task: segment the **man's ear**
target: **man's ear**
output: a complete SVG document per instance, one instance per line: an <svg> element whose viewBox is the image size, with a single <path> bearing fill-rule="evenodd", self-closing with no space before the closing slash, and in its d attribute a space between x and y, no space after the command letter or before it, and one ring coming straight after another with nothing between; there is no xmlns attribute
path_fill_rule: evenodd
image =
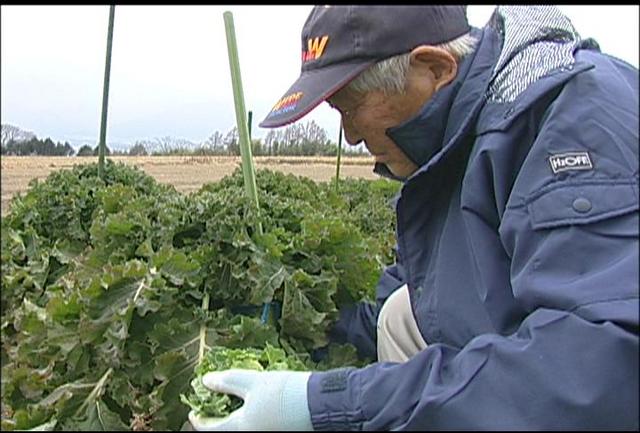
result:
<svg viewBox="0 0 640 433"><path fill-rule="evenodd" d="M415 68L419 74L427 73L433 81L434 90L437 91L454 80L457 74L457 61L450 53L443 49L426 45L421 45L412 50L410 56L410 64L411 68Z"/></svg>

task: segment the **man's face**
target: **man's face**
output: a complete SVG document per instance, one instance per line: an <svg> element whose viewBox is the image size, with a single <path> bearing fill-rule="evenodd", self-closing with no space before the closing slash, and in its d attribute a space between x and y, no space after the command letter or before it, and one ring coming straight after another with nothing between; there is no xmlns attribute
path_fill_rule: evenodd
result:
<svg viewBox="0 0 640 433"><path fill-rule="evenodd" d="M449 56L445 63L449 66L448 73L441 73L440 61L427 60L423 52L432 53L434 49L430 47L422 50L416 49L422 57L412 63L407 74L407 85L404 93L400 94L387 95L379 91L362 94L351 91L348 87L342 89L327 99L327 102L341 113L343 128L346 140L351 146L364 142L368 150L375 158L376 162L384 163L395 176L406 178L419 169L385 132L389 128L397 126L415 116L422 106L430 99L437 89L451 81L455 77L456 69L455 61Z"/></svg>
<svg viewBox="0 0 640 433"><path fill-rule="evenodd" d="M376 162L384 163L394 175L405 178L411 175L418 167L405 154L386 134L387 129L398 125L410 118L409 108L414 105L409 102L409 95L398 95L386 96L381 92L372 92L364 94L356 94L343 89L331 97L327 102L341 113L343 129L347 143L354 145L364 142L368 150L374 157Z"/></svg>

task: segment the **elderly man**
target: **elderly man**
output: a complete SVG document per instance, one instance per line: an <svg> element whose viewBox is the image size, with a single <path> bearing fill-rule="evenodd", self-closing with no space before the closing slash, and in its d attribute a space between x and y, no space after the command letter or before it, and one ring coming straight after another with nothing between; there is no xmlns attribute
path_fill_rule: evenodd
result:
<svg viewBox="0 0 640 433"><path fill-rule="evenodd" d="M300 430L569 429L639 429L638 242L638 69L600 52L594 40L582 40L566 17L552 6L499 6L484 29L469 27L464 6L318 6L313 9L302 30L302 73L260 125L275 128L296 121L324 100L340 112L346 139L351 145L363 142L375 157L375 172L404 183L397 201L397 261L380 276L376 305L361 303L342 310L339 322L329 332L334 341L354 343L362 354L377 356L377 362L363 368L346 368L322 372L258 372L237 370L209 373L203 381L210 389L242 396L245 405L224 419L189 418L196 429Z"/></svg>

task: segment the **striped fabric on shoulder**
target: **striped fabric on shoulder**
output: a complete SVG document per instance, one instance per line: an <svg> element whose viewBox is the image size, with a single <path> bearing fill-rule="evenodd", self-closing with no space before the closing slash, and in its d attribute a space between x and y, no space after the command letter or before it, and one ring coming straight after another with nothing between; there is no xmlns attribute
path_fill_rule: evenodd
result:
<svg viewBox="0 0 640 433"><path fill-rule="evenodd" d="M511 102L533 82L553 69L565 67L574 63L573 52L580 43L580 37L568 18L553 6L544 5L542 6L499 6L492 20L492 24L503 38L503 47L494 71L493 78L488 90L488 102Z"/></svg>

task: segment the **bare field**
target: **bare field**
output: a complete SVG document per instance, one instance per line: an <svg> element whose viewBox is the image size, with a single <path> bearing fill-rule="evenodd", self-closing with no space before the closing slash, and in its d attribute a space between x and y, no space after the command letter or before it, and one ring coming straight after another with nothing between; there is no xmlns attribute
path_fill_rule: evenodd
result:
<svg viewBox="0 0 640 433"><path fill-rule="evenodd" d="M241 157L185 156L151 156L141 157L115 156L108 159L139 167L159 182L173 185L179 192L188 193L198 190L203 184L217 181L233 172L240 165ZM53 157L35 156L31 157L1 156L1 211L4 216L9 210L11 198L17 193L27 192L29 181L35 178L44 180L52 171L71 168L76 165L97 162L98 157ZM265 168L306 177L319 182L328 181L336 176L336 157L254 157L255 170ZM341 157L340 176L370 179L378 178L372 171L374 162L373 157Z"/></svg>

